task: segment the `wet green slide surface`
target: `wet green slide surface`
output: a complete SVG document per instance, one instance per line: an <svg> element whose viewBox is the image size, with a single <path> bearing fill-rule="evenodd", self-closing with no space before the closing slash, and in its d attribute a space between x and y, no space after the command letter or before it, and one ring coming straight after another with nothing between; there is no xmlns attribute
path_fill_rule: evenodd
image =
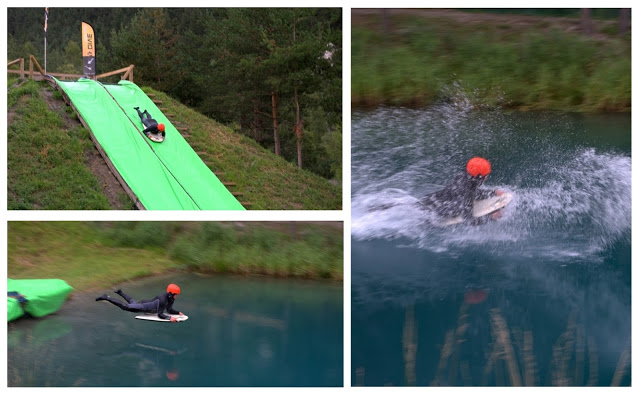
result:
<svg viewBox="0 0 640 396"><path fill-rule="evenodd" d="M135 122L140 130L145 129L134 107L140 107L141 111L147 110L158 123L165 123L166 135L164 142L160 143L150 142L152 148L160 159L181 184L200 209L217 209L240 210L244 209L237 200L218 179L204 163L178 131L145 93L136 85L129 81L121 81L116 85L104 85L124 110L129 118Z"/></svg>
<svg viewBox="0 0 640 396"><path fill-rule="evenodd" d="M173 210L244 210L242 206L206 166L188 144L147 96L134 84L127 81L116 85L104 85L88 78L73 82L56 81L69 97L122 177L146 209ZM141 134L142 124L134 108L138 106L147 111L159 122L166 123L166 137L163 143L152 142Z"/></svg>

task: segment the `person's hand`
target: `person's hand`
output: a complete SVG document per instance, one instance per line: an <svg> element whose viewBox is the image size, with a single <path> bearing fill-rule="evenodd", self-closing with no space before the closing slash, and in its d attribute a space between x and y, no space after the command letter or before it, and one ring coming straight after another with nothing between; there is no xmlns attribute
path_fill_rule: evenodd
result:
<svg viewBox="0 0 640 396"><path fill-rule="evenodd" d="M504 191L499 189L496 189L494 192L496 196L502 196L504 193Z"/></svg>
<svg viewBox="0 0 640 396"><path fill-rule="evenodd" d="M183 316L184 314L181 312L179 312L179 315Z"/></svg>
<svg viewBox="0 0 640 396"><path fill-rule="evenodd" d="M177 319L175 317L171 316L170 319L171 322L177 322Z"/></svg>
<svg viewBox="0 0 640 396"><path fill-rule="evenodd" d="M498 210L490 215L491 220L497 220L501 218L502 216L502 210Z"/></svg>

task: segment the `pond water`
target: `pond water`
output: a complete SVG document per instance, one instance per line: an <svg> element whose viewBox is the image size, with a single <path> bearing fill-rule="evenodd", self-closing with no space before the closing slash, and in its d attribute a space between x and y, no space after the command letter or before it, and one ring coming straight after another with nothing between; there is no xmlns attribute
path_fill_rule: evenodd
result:
<svg viewBox="0 0 640 396"><path fill-rule="evenodd" d="M631 287L631 120L629 115L587 115L552 113L510 113L499 111L474 111L463 102L444 104L421 110L383 108L372 112L355 112L352 123L352 385L630 385ZM505 189L516 194L500 220L479 226L429 227L429 215L411 205L427 193L438 190L463 171L467 160L475 155L490 159L493 170L484 187ZM396 205L386 210L370 210L388 204Z"/></svg>
<svg viewBox="0 0 640 396"><path fill-rule="evenodd" d="M189 320L179 323L152 322L134 319L135 313L123 311L108 302L95 302L95 297L105 292L114 297L113 290L100 290L93 293L75 293L56 314L40 319L22 318L8 325L8 386L323 386L343 386L343 290L341 285L317 282L184 274L151 278L119 285L125 292L138 299L151 298L164 291L168 283L176 282L182 290L173 307L188 315Z"/></svg>

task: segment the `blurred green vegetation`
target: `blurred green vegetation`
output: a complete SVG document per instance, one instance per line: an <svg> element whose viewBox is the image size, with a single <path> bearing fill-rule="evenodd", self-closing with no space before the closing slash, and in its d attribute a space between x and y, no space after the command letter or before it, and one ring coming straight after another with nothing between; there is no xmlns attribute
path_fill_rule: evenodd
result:
<svg viewBox="0 0 640 396"><path fill-rule="evenodd" d="M343 235L341 223L319 223L189 222L8 222L8 276L14 278L62 278L79 291L101 288L136 278L173 271L190 271L204 273L227 273L281 277L342 280L343 276Z"/></svg>
<svg viewBox="0 0 640 396"><path fill-rule="evenodd" d="M489 8L487 9L465 9L465 11L483 13L507 14L518 15L542 16L567 17L577 18L581 16L581 8ZM619 16L619 9L613 8L594 8L590 10L593 18L604 19L617 19Z"/></svg>
<svg viewBox="0 0 640 396"><path fill-rule="evenodd" d="M411 106L430 105L439 100L453 100L452 96L463 94L476 107L498 107L528 110L557 110L591 112L612 111L631 111L631 55L630 34L618 38L616 29L610 29L611 21L604 25L596 25L599 34L588 37L561 25L557 18L540 17L538 21L529 19L524 24L507 19L498 21L470 21L421 11L419 15L394 13L388 15L390 28L385 34L381 14L369 13L353 18L352 35L352 103L356 106L394 105ZM473 20L475 13L459 13Z"/></svg>

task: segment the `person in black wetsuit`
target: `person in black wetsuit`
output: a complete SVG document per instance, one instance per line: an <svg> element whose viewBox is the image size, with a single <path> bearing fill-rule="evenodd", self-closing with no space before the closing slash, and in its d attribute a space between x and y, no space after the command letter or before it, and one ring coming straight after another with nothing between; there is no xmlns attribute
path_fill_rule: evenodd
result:
<svg viewBox="0 0 640 396"><path fill-rule="evenodd" d="M486 221L488 218L473 218L473 204L475 200L485 199L495 195L499 196L503 194L503 190L498 190L492 191L479 188L484 182L490 173L491 169L489 161L480 157L474 157L469 160L466 167L466 173L459 175L448 185L442 189L433 193L428 194L422 198L418 204L425 209L433 211L442 217L449 218L457 217L461 215L466 222L478 223ZM501 212L497 211L490 215L490 218L495 220L501 216Z"/></svg>
<svg viewBox="0 0 640 396"><path fill-rule="evenodd" d="M174 284L170 284L167 288L167 292L159 295L152 299L148 300L135 301L134 299L127 295L120 289L119 289L114 292L126 300L126 303L116 300L105 294L96 298L96 301L106 300L124 310L132 312L155 312L161 319L168 319L172 322L177 322L176 318L168 315L164 314L165 309L170 314L176 314L183 315L182 313L173 309L173 304L176 298L180 293L180 288Z"/></svg>
<svg viewBox="0 0 640 396"><path fill-rule="evenodd" d="M151 117L147 110L140 112L139 107L135 107L142 122L145 127L143 132L148 138L150 133L157 134L161 134L164 139L165 136L165 126L161 123L157 123L157 121Z"/></svg>

